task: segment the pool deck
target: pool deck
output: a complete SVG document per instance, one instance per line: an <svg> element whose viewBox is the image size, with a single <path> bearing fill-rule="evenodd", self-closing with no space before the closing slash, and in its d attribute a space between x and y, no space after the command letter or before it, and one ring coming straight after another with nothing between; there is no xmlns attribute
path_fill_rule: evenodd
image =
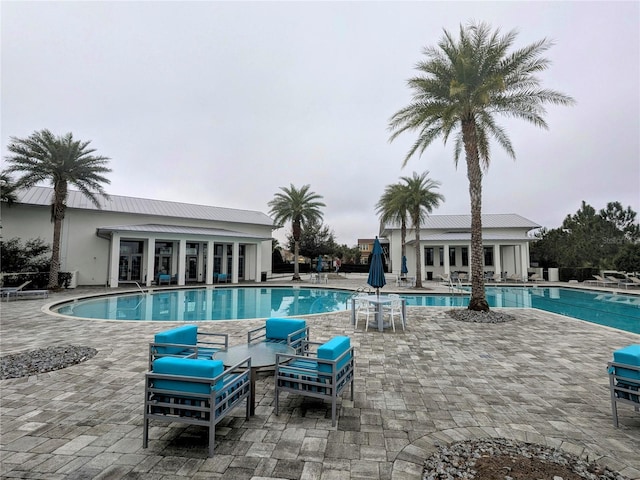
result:
<svg viewBox="0 0 640 480"><path fill-rule="evenodd" d="M42 306L70 296L113 291L105 288L82 288L51 294L48 299L35 298L0 303L0 345L3 355L42 347L73 344L94 347L99 353L92 359L69 368L25 378L0 381L0 478L78 479L316 479L327 480L384 479L421 479L423 461L439 444L484 437L503 437L552 446L603 463L629 478L640 479L640 414L625 404L619 407L620 428L615 429L612 422L606 365L615 349L640 342L640 336L537 310L509 310L517 320L502 324L474 324L455 321L446 314L447 308L409 306L407 331L353 329L348 311L307 317L313 340L327 340L335 335L350 335L356 354L355 400L341 399L337 427L331 427L330 406L313 399L283 395L280 416L274 416L273 378L265 373L257 380L256 415L246 422L241 408L217 427L215 457L206 458L206 430L179 424L151 423L149 449L142 449L143 376L147 368L148 344L156 332L179 324L171 322L84 321L54 317L43 312ZM245 342L247 331L264 323L262 319L201 324L205 330L230 333L230 344ZM356 288L366 283L366 277L330 276L328 287ZM447 293L449 288L427 281L424 292ZM382 291L414 292L388 284Z"/></svg>

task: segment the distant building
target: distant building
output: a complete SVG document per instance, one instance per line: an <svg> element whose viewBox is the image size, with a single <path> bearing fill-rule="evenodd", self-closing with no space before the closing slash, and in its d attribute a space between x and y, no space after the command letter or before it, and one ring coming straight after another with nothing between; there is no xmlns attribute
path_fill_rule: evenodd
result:
<svg viewBox="0 0 640 480"><path fill-rule="evenodd" d="M61 239L61 271L75 272L77 285L107 285L112 287L135 282L149 286L155 281L160 273L169 274L178 285L189 283L214 284L218 274L226 273L234 284L240 281L261 281L263 272L271 273L273 220L261 212L112 195L108 200L100 199L100 210L78 191L69 191ZM53 224L50 220L53 188L34 187L17 193L18 199L12 206L2 203L2 238L7 239L17 237L24 241L38 237L50 245L53 235Z"/></svg>
<svg viewBox="0 0 640 480"><path fill-rule="evenodd" d="M470 263L471 215L429 215L421 226L420 246L422 261L421 269L425 280L436 278L440 275L462 272L470 274ZM529 266L529 243L536 239L528 233L542 226L517 214L483 214L482 218L484 257L484 271L509 275L514 274L520 278L526 278ZM381 226L380 235L389 241L389 270L399 275L402 263L401 254L400 224L387 224ZM407 226L406 247L407 264L411 275L412 264L415 276L415 232L412 226Z"/></svg>

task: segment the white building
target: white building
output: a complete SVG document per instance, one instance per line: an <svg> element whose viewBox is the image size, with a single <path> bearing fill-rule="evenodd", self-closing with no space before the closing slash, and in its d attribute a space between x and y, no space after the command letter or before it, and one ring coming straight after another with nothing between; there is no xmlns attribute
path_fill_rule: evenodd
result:
<svg viewBox="0 0 640 480"><path fill-rule="evenodd" d="M266 214L256 211L233 209L112 195L109 199L100 198L100 209L78 191L69 191L65 218L63 222L60 253L61 271L74 272L77 285L105 285L116 287L122 283L134 283L150 286L160 273L169 274L178 285L194 282L213 284L220 274L225 274L231 282L250 281L261 282L263 272L271 272L273 220ZM2 238L6 240L17 237L24 241L38 237L50 245L53 238L53 224L50 219L53 188L34 187L17 193L18 201L12 205L2 204Z"/></svg>
<svg viewBox="0 0 640 480"><path fill-rule="evenodd" d="M422 272L424 280L436 279L441 275L463 272L470 274L471 215L429 215L421 226L420 244L422 260ZM515 274L519 279L526 279L529 266L529 243L536 239L528 234L541 226L516 214L482 214L484 258L484 270L488 273L510 276ZM389 239L389 271L399 275L401 267L401 236L399 224L388 224L381 227L380 236ZM408 226L406 237L406 254L410 277L412 268L415 277L415 231Z"/></svg>

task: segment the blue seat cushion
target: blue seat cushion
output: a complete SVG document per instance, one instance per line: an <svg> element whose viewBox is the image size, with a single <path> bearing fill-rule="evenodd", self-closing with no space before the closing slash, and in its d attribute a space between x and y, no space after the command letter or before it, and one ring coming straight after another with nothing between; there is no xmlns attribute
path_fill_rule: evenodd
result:
<svg viewBox="0 0 640 480"><path fill-rule="evenodd" d="M336 336L324 344L318 347L317 352L318 359L329 360L336 360L350 348L350 338L346 336ZM347 363L350 359L350 355L345 355L338 363L335 369L339 372ZM319 363L318 370L321 372L331 373L331 367L325 364Z"/></svg>
<svg viewBox="0 0 640 480"><path fill-rule="evenodd" d="M157 333L154 338L155 343L179 344L184 345L196 345L197 341L197 325L186 325L183 326ZM176 347L159 347L158 352L165 354L180 354L183 349Z"/></svg>
<svg viewBox="0 0 640 480"><path fill-rule="evenodd" d="M293 333L306 327L306 321L301 319L274 318L270 318L265 321L266 329L266 339L287 340L289 334ZM297 340L297 338L293 338L292 340Z"/></svg>
<svg viewBox="0 0 640 480"><path fill-rule="evenodd" d="M196 377L208 379L212 379L223 373L224 369L222 360L211 360L184 358L167 357L163 357L153 361L153 373ZM211 391L208 384L191 382L180 380L156 380L155 387L163 389L194 393L200 393L209 395ZM217 390L222 387L224 381L221 379L216 384L214 388Z"/></svg>
<svg viewBox="0 0 640 480"><path fill-rule="evenodd" d="M636 367L640 367L640 344L633 344L613 352L613 360L614 362L628 365ZM616 373L618 376L628 378L626 379L640 380L640 372L620 367L616 367Z"/></svg>

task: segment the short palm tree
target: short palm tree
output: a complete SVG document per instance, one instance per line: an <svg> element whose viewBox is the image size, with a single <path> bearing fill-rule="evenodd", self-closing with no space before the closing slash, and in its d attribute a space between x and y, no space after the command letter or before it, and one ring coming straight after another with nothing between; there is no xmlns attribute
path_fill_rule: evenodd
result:
<svg viewBox="0 0 640 480"><path fill-rule="evenodd" d="M294 241L294 273L293 280L297 281L301 280L299 273L299 245L302 233L302 229L305 223L315 222L319 222L324 218L320 208L326 205L320 201L323 197L313 192L309 191L311 185L305 185L298 190L292 183L289 188L285 187L280 187L281 192L276 193L273 198L268 204L270 208L270 214L273 218L275 225L279 227L288 221L292 222L292 234Z"/></svg>
<svg viewBox="0 0 640 480"><path fill-rule="evenodd" d="M376 205L376 211L382 224L392 222L396 224L400 224L401 234L401 258L406 256L406 237L408 214L408 207L406 204L405 185L399 183L386 186L383 194Z"/></svg>
<svg viewBox="0 0 640 480"><path fill-rule="evenodd" d="M483 251L481 213L483 168L488 169L490 161L489 142L492 137L511 157L515 158L513 147L503 128L496 124L495 116L502 115L525 120L546 129L544 104L567 105L574 103L572 98L556 91L540 88L536 73L546 69L551 63L540 55L553 45L545 39L509 53L516 36L514 31L501 36L499 30L492 32L487 24L471 24L466 27L460 26L460 36L457 40L446 30L437 47L424 48L426 60L419 63L416 68L422 74L407 81L413 92L413 100L408 106L395 113L390 119L391 141L406 131L418 131L418 137L404 159L404 165L417 151L420 155L436 139L443 136L445 143L453 133L455 140L454 159L457 166L463 147L466 159L471 209L471 267L472 289L469 309L487 311L489 307L485 297L483 278Z"/></svg>
<svg viewBox="0 0 640 480"><path fill-rule="evenodd" d="M439 206L444 199L443 195L434 191L440 187L440 182L428 178L429 171L426 171L419 175L415 171L411 177L401 177L401 181L405 182L403 190L403 202L407 208L407 212L415 232L416 283L415 288L422 288L421 257L421 245L420 240L421 230L421 226L427 215L433 211L433 208Z"/></svg>
<svg viewBox="0 0 640 480"><path fill-rule="evenodd" d="M98 207L101 207L96 194L108 197L103 188L102 184L111 182L103 175L112 171L107 166L108 158L103 156L94 156L95 149L88 148L90 142L74 140L71 133L61 136L55 136L47 129L32 133L28 138L10 137L11 142L7 148L11 154L6 159L8 166L5 172L10 173L16 172L22 175L16 180L16 188L27 188L44 182L52 184L54 192L51 217L54 227L51 263L48 288L59 288L58 275L60 267L60 239L63 219L65 215L68 186L73 185Z"/></svg>

